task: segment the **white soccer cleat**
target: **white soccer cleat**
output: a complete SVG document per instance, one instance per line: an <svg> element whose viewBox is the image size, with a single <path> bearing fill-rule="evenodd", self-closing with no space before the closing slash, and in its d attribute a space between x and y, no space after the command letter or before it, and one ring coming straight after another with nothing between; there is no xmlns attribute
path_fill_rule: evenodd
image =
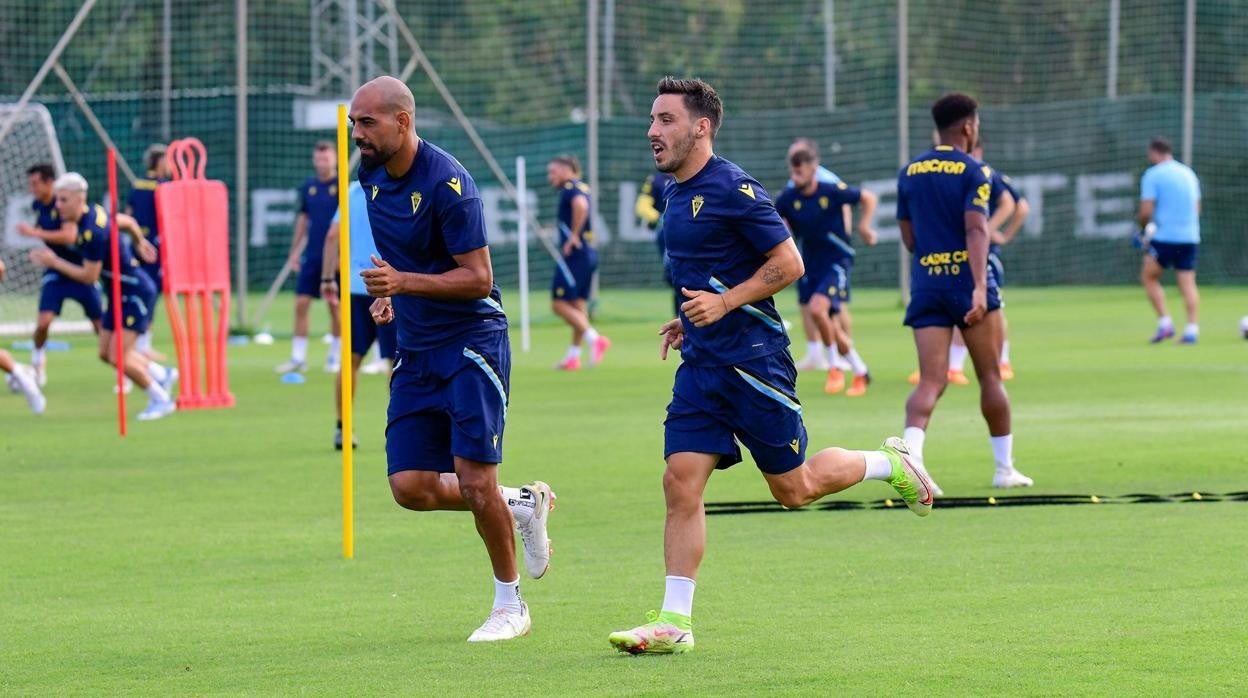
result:
<svg viewBox="0 0 1248 698"><path fill-rule="evenodd" d="M523 556L526 570L531 578L539 579L548 571L551 552L551 545L548 533L549 512L553 510L556 497L549 485L540 480L520 487L521 501L508 500L508 506L512 511L523 545Z"/></svg>
<svg viewBox="0 0 1248 698"><path fill-rule="evenodd" d="M386 361L383 359L375 359L361 366L360 371L366 375L379 375L388 372L388 367Z"/></svg>
<svg viewBox="0 0 1248 698"><path fill-rule="evenodd" d="M337 359L333 357L329 357L326 361L323 367L324 372L327 373L335 374L339 372L341 368L341 362Z"/></svg>
<svg viewBox="0 0 1248 698"><path fill-rule="evenodd" d="M1007 471L997 470L994 475L992 485L995 488L1004 489L1022 487L1030 487L1034 484L1033 480L1015 469L1012 468Z"/></svg>
<svg viewBox="0 0 1248 698"><path fill-rule="evenodd" d="M39 387L34 370L30 367L23 364L15 364L9 379L10 386L16 385L18 391L24 395L30 408L34 414L39 415L44 413L46 406L46 400Z"/></svg>
<svg viewBox="0 0 1248 698"><path fill-rule="evenodd" d="M275 369L275 373L283 374L295 372L302 373L306 371L306 362L298 361L292 359L278 365Z"/></svg>
<svg viewBox="0 0 1248 698"><path fill-rule="evenodd" d="M827 357L819 353L808 353L803 358L795 367L800 371L827 371L829 368Z"/></svg>
<svg viewBox="0 0 1248 698"><path fill-rule="evenodd" d="M520 612L512 611L506 608L498 608L494 609L484 623L468 637L468 642L490 642L514 639L529 634L531 627L531 620L527 605L523 604Z"/></svg>
<svg viewBox="0 0 1248 698"><path fill-rule="evenodd" d="M177 408L174 400L171 398L166 401L158 401L154 400L150 401L148 405L136 418L141 421L152 421L160 419L169 415L175 412Z"/></svg>

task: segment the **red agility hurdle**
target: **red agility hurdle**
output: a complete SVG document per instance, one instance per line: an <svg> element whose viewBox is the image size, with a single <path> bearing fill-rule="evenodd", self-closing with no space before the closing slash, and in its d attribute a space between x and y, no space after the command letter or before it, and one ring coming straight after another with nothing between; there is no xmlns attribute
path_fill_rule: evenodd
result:
<svg viewBox="0 0 1248 698"><path fill-rule="evenodd" d="M156 205L160 231L164 294L172 328L181 378L181 388L177 403L179 409L232 407L235 402L228 385L227 348L230 299L230 268L228 238L228 192L223 182L205 179L206 151L199 139L187 138L171 142L168 152L173 181L160 184L156 191Z"/></svg>

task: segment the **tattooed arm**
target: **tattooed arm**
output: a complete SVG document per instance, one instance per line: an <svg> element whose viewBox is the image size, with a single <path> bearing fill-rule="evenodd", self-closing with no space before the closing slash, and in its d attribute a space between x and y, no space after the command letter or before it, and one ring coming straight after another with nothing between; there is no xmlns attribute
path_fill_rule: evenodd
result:
<svg viewBox="0 0 1248 698"><path fill-rule="evenodd" d="M681 307L682 312L696 326L701 327L714 323L736 308L770 297L800 278L804 273L803 261L793 241L790 237L766 252L766 260L756 273L747 280L722 294L703 291L693 291L682 288L682 293L689 299Z"/></svg>

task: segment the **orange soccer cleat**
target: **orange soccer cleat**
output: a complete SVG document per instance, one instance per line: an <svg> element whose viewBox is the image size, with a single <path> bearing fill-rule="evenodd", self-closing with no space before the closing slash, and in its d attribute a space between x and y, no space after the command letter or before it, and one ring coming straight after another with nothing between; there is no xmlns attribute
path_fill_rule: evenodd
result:
<svg viewBox="0 0 1248 698"><path fill-rule="evenodd" d="M847 397L858 397L864 395L870 382L870 373L859 375L854 376L850 387L845 393Z"/></svg>
<svg viewBox="0 0 1248 698"><path fill-rule="evenodd" d="M1015 376L1015 374L1010 363L1008 362L1001 363L999 368L1001 377L1004 380L1012 380Z"/></svg>
<svg viewBox="0 0 1248 698"><path fill-rule="evenodd" d="M831 368L828 372L824 388L825 394L837 394L841 392L845 389L845 378L843 372L837 368Z"/></svg>
<svg viewBox="0 0 1248 698"><path fill-rule="evenodd" d="M963 370L954 370L950 369L947 374L948 383L956 385L968 385L970 381Z"/></svg>

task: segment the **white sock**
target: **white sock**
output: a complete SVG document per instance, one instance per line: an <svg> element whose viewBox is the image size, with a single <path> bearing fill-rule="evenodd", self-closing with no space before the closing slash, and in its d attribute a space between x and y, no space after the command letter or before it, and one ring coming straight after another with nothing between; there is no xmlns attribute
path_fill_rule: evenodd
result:
<svg viewBox="0 0 1248 698"><path fill-rule="evenodd" d="M593 345L600 337L599 333L591 326L584 331L583 338L583 342L588 345Z"/></svg>
<svg viewBox="0 0 1248 698"><path fill-rule="evenodd" d="M859 355L855 348L851 346L849 351L846 357L850 365L852 370L855 375L864 375L868 373L868 367Z"/></svg>
<svg viewBox="0 0 1248 698"><path fill-rule="evenodd" d="M534 515L535 502L530 491L513 487L499 486L500 493L517 523L527 523Z"/></svg>
<svg viewBox="0 0 1248 698"><path fill-rule="evenodd" d="M815 356L820 352L821 343L817 341L807 341L806 346L806 356Z"/></svg>
<svg viewBox="0 0 1248 698"><path fill-rule="evenodd" d="M165 382L168 377L168 369L155 361L149 361L148 366L148 373L156 382Z"/></svg>
<svg viewBox="0 0 1248 698"><path fill-rule="evenodd" d="M493 608L505 608L510 611L519 613L523 611L524 605L519 593L519 577L514 582L503 582L495 578L495 596Z"/></svg>
<svg viewBox="0 0 1248 698"><path fill-rule="evenodd" d="M949 370L963 372L968 352L967 348L963 345L955 344L951 343L949 353Z"/></svg>
<svg viewBox="0 0 1248 698"><path fill-rule="evenodd" d="M153 380L150 383L146 391L153 402L169 402L170 396L159 383Z"/></svg>
<svg viewBox="0 0 1248 698"><path fill-rule="evenodd" d="M1009 339L1003 341L1000 359L1001 363L1010 363L1009 346Z"/></svg>
<svg viewBox="0 0 1248 698"><path fill-rule="evenodd" d="M1185 335L1198 336L1199 332L1199 328L1197 324L1190 322L1186 324L1184 332Z"/></svg>
<svg viewBox="0 0 1248 698"><path fill-rule="evenodd" d="M903 439L907 444L912 455L923 461L923 452L925 440L925 430L918 427L906 426L903 432Z"/></svg>
<svg viewBox="0 0 1248 698"><path fill-rule="evenodd" d="M887 455L881 451L859 451L864 457L866 465L864 477L864 481L869 479L874 480L886 480L892 475L892 465Z"/></svg>
<svg viewBox="0 0 1248 698"><path fill-rule="evenodd" d="M136 341L136 348L141 352L146 352L151 350L152 346L151 332L145 332L139 336Z"/></svg>
<svg viewBox="0 0 1248 698"><path fill-rule="evenodd" d="M1166 315L1159 318L1158 323L1158 327L1163 330L1173 329L1173 322L1170 316Z"/></svg>
<svg viewBox="0 0 1248 698"><path fill-rule="evenodd" d="M375 342L372 347L371 353L373 363L381 360L380 346L380 342Z"/></svg>
<svg viewBox="0 0 1248 698"><path fill-rule="evenodd" d="M990 436L990 442L997 471L1001 472L1005 471L1009 471L1013 469L1012 447L1013 438L1011 433L1003 436Z"/></svg>
<svg viewBox="0 0 1248 698"><path fill-rule="evenodd" d="M333 337L330 343L327 357L327 361L335 363L339 361L341 348L341 337Z"/></svg>
<svg viewBox="0 0 1248 698"><path fill-rule="evenodd" d="M694 580L686 577L666 575L665 596L661 610L678 614L688 617L692 617L692 604L696 584Z"/></svg>
<svg viewBox="0 0 1248 698"><path fill-rule="evenodd" d="M32 348L31 355L31 365L42 367L45 356L45 350L42 348Z"/></svg>
<svg viewBox="0 0 1248 698"><path fill-rule="evenodd" d="M291 360L297 363L302 363L306 362L307 354L308 340L307 336L296 336L292 338L292 343Z"/></svg>
<svg viewBox="0 0 1248 698"><path fill-rule="evenodd" d="M565 355L565 359L580 358L582 350L580 345L570 345Z"/></svg>

